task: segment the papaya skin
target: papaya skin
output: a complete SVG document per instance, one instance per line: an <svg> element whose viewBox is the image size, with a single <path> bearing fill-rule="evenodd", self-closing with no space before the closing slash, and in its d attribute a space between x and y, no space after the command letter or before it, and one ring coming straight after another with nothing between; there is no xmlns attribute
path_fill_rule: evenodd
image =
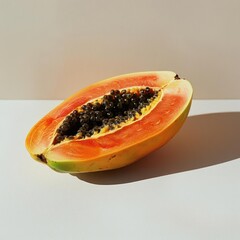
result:
<svg viewBox="0 0 240 240"><path fill-rule="evenodd" d="M191 106L193 90L190 83L186 80L180 79L174 72L143 72L124 75L102 81L80 91L67 99L61 104L54 109L36 124L30 131L26 139L26 147L33 158L38 161L43 162L53 169L59 172L72 173L94 172L97 171L109 170L123 167L132 163L161 147L165 144L177 133L184 123L188 115ZM94 98L104 94L112 88L118 89L122 87L120 79L124 79L128 78L132 79L136 78L136 82L130 84L135 85L139 84L138 76L146 76L145 85L152 85L156 84L153 79L148 81L147 76L153 76L152 79L157 78L158 84L163 90L163 99L160 105L162 105L162 112L157 112L150 113L146 119L153 119L149 122L145 124L152 123L158 118L161 120L160 126L148 126L155 131L147 133L145 129L148 125L144 126L142 132L137 133L137 126L131 125L116 132L96 139L83 140L81 144L77 141L73 141L68 143L56 146L52 146L51 142L56 128L65 116L78 106L81 105ZM127 138L126 143L121 139L121 134L127 131L133 131L135 126L135 137ZM176 108L170 103L176 101ZM38 157L43 154L44 161ZM98 89L94 96L93 89ZM144 121L139 121L138 125L144 123ZM123 87L127 87L125 81ZM90 91L89 96L85 93ZM159 118L158 113L162 113Z"/></svg>

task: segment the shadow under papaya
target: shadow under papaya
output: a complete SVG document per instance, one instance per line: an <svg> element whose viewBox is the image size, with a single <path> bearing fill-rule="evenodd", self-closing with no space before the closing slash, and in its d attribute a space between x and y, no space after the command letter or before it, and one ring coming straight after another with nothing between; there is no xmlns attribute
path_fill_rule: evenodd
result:
<svg viewBox="0 0 240 240"><path fill-rule="evenodd" d="M191 170L210 166L222 163L239 158L240 156L240 112L231 112L227 113L216 113L200 115L189 117L179 133L167 144L163 147L140 160L124 168L102 172L76 174L75 176L81 180L91 183L107 185L112 184L120 184L138 181Z"/></svg>

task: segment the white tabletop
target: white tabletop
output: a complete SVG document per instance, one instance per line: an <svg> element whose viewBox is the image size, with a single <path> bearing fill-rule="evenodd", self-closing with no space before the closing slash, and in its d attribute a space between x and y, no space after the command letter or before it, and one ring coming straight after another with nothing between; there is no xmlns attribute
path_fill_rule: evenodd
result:
<svg viewBox="0 0 240 240"><path fill-rule="evenodd" d="M70 239L97 239L110 240L173 239L180 240L225 239L240 240L240 100L197 100L193 101L190 115L181 131L164 147L132 165L118 170L74 176L55 172L46 166L31 159L24 146L25 137L34 123L61 101L8 101L0 100L0 143L1 163L0 186L1 195L0 200L0 239L46 240L51 239L63 240Z"/></svg>

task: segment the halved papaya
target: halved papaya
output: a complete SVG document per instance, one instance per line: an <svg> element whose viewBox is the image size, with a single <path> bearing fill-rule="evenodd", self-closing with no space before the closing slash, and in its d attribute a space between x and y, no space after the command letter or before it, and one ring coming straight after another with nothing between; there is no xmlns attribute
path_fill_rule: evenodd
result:
<svg viewBox="0 0 240 240"><path fill-rule="evenodd" d="M146 72L133 73L119 76L100 81L72 95L51 111L32 127L26 139L26 148L34 159L49 166L56 171L72 173L90 172L114 169L122 167L132 163L167 143L177 132L183 124L189 112L191 104L193 91L190 82L180 78L174 72L164 71Z"/></svg>

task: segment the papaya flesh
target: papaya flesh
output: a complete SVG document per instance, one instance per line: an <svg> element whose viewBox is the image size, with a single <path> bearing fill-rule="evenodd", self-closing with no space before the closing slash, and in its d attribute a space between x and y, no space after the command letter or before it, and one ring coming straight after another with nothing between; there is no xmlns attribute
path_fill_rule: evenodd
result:
<svg viewBox="0 0 240 240"><path fill-rule="evenodd" d="M187 80L179 78L174 72L166 71L141 72L122 75L97 82L79 91L65 100L46 115L32 127L26 138L26 147L31 156L36 160L47 165L58 172L76 173L102 171L123 167L132 163L164 145L176 134L183 124L187 117L191 106L193 90L191 84ZM93 118L93 114L96 117L94 121L88 120ZM85 110L89 107L96 110ZM106 109L110 106L112 110ZM127 99L127 95L131 97ZM108 101L105 99L113 99ZM87 123L83 123L86 119ZM128 102L126 105L124 101Z"/></svg>

